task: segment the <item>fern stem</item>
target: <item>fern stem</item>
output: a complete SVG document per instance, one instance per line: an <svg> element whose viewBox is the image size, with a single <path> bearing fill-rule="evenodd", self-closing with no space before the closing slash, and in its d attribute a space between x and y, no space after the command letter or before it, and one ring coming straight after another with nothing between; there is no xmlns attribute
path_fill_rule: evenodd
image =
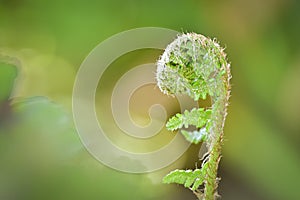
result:
<svg viewBox="0 0 300 200"><path fill-rule="evenodd" d="M218 196L217 190L218 184L218 180L217 176L218 168L221 157L221 151L223 143L223 136L224 132L223 131L226 117L227 113L227 108L230 95L230 88L229 81L230 77L228 77L227 84L225 84L226 88L225 92L221 95L217 97L212 97L213 109L214 111L212 116L215 120L211 132L209 155L208 161L207 162L206 175L204 183L205 184L204 193L204 200L215 200Z"/></svg>
<svg viewBox="0 0 300 200"><path fill-rule="evenodd" d="M206 200L214 200L217 193L216 189L218 184L217 181L217 171L219 163L221 156L221 142L217 142L210 153L209 159L207 162L207 168L205 173L206 175L205 179L204 198Z"/></svg>

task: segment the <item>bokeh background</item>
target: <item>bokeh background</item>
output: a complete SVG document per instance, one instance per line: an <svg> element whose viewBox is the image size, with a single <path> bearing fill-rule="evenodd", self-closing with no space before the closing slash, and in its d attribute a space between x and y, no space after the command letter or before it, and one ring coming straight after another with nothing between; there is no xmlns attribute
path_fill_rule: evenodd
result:
<svg viewBox="0 0 300 200"><path fill-rule="evenodd" d="M163 199L197 199L191 192L181 186L160 184L163 175L176 168L195 168L197 164L199 146L192 145L188 151L175 163L159 171L147 174L127 174L110 169L95 160L83 147L75 130L72 118L72 89L77 70L88 53L98 44L114 34L133 28L149 26L169 28L181 32L195 32L217 38L226 49L232 68L232 98L225 130L226 138L219 174L222 179L219 186L219 192L224 200L234 199L253 200L300 200L300 88L300 0L230 0L226 1L176 0L153 1L135 0L105 0L93 1L61 0L44 1L34 0L0 0L0 168L0 200L67 199L138 199L142 200ZM105 126L112 130L110 138L123 147L136 151L146 146L128 142L115 134L111 114L100 109L109 99L113 85L125 70L142 63L155 62L162 51L147 49L143 51L135 51L121 57L112 64L102 80L106 87L98 87L96 104L99 119L106 118ZM157 89L150 97L144 94L153 90L154 86L144 86L134 94L131 101L132 114L139 124L146 123L148 119L147 108L158 99L163 99ZM168 132L162 132L162 138L155 143L149 143L143 151L157 148L166 143L174 136ZM179 112L174 99L162 100L170 115Z"/></svg>

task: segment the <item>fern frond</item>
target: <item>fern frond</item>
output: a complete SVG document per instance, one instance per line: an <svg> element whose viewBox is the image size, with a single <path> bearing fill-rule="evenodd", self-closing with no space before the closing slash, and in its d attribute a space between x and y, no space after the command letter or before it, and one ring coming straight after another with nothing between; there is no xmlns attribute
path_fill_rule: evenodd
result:
<svg viewBox="0 0 300 200"><path fill-rule="evenodd" d="M189 188L194 191L198 189L199 186L203 184L204 180L204 177L201 169L195 169L194 171L190 170L175 170L171 172L163 178L163 183L168 183L166 184L175 183L184 185L184 187Z"/></svg>
<svg viewBox="0 0 300 200"><path fill-rule="evenodd" d="M209 109L204 110L204 108L193 108L191 111L185 110L183 114L177 113L176 115L169 119L169 120L166 125L167 129L171 131L173 131L182 128L182 127L187 128L191 125L196 126L196 128L200 128L206 125L208 121L210 118L212 111L213 110Z"/></svg>
<svg viewBox="0 0 300 200"><path fill-rule="evenodd" d="M184 124L183 115L179 113L177 113L177 114L169 119L166 125L166 128L171 131L172 131L182 128Z"/></svg>

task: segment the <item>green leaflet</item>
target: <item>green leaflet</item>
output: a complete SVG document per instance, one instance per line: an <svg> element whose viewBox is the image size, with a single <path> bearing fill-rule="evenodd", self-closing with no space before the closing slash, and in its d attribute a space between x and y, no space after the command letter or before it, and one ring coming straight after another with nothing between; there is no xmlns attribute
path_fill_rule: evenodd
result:
<svg viewBox="0 0 300 200"><path fill-rule="evenodd" d="M169 120L166 125L167 129L171 131L182 128L182 127L187 128L191 125L196 126L196 128L200 128L207 124L208 120L209 121L211 114L211 109L204 110L204 108L193 108L191 111L185 110L183 114L177 113L176 115L169 119Z"/></svg>
<svg viewBox="0 0 300 200"><path fill-rule="evenodd" d="M196 190L197 190L199 186L203 184L204 178L203 174L201 169L195 169L194 171L190 170L175 170L171 172L163 178L163 183L167 183L168 184L173 183L182 184L185 186L183 187L189 188L195 191Z"/></svg>
<svg viewBox="0 0 300 200"><path fill-rule="evenodd" d="M212 110L208 109L204 110L204 108L194 108L190 111L185 110L183 114L177 113L174 117L170 118L166 125L167 129L173 131L182 128L182 127L187 128L191 125L195 126L196 128L200 128L200 130L198 130L191 132L184 130L180 131L186 139L192 143L197 144L200 142L205 141L207 134L207 130L211 115Z"/></svg>
<svg viewBox="0 0 300 200"><path fill-rule="evenodd" d="M176 115L169 119L166 125L166 128L171 131L173 131L179 129L183 127L184 123L183 115L179 113L176 114Z"/></svg>

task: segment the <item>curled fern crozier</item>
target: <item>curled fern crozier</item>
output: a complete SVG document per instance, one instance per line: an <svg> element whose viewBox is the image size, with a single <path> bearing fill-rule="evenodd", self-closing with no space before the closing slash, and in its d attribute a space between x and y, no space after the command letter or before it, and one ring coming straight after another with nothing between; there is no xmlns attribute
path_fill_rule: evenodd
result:
<svg viewBox="0 0 300 200"><path fill-rule="evenodd" d="M217 170L221 155L221 151L224 126L230 94L230 81L231 77L230 70L230 65L227 61L225 52L216 41L199 34L191 33L179 35L171 44L169 44L157 63L157 72L156 76L158 86L162 92L168 95L183 94L187 95L197 101L200 99L205 99L210 96L212 103L211 108L195 108L190 111L186 111L182 114L177 114L168 121L167 126L168 130L174 131L183 127L195 126L196 130L191 132L184 130L180 131L188 141L196 144L200 142L205 142L209 153L207 159L203 161L201 169L196 169L197 173L188 171L186 173L176 170L167 175L164 179L164 183L178 183L187 186L196 193L199 199L212 200L218 196L217 191L218 178L217 177ZM198 189L200 185L200 179L203 180L204 188L203 192ZM185 182L181 183L184 180L189 180L188 184ZM186 175L186 179L181 178Z"/></svg>

